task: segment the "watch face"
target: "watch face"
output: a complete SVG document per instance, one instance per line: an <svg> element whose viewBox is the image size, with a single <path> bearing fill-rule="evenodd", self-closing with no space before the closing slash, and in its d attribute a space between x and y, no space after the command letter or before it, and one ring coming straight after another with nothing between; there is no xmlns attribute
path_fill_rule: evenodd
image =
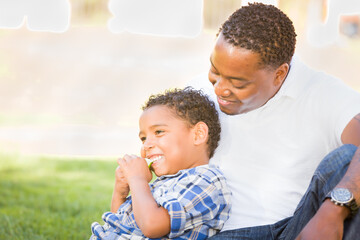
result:
<svg viewBox="0 0 360 240"><path fill-rule="evenodd" d="M340 203L341 203L345 204L350 202L351 201L353 197L351 192L347 189L343 188L335 188L331 193L331 198Z"/></svg>

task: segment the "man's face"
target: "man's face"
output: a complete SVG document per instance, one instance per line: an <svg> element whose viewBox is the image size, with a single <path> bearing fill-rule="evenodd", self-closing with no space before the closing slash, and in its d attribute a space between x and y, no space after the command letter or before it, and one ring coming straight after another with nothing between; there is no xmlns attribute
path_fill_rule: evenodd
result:
<svg viewBox="0 0 360 240"><path fill-rule="evenodd" d="M223 112L229 115L234 115L248 112L263 106L268 100L274 96L279 89L287 73L279 73L279 69L265 68L260 68L260 55L256 53L246 49L234 46L226 42L221 34L220 34L210 58L211 64L208 77L214 88L220 108Z"/></svg>

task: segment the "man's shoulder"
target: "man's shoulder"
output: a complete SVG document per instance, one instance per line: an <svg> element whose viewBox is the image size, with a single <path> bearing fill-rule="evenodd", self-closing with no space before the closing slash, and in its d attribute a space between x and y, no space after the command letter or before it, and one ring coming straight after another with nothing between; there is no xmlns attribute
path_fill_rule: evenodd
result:
<svg viewBox="0 0 360 240"><path fill-rule="evenodd" d="M208 78L208 74L206 73L201 73L201 74L194 76L191 80L186 83L186 85L198 90L202 90L205 94L211 97L214 95L213 85L210 82Z"/></svg>
<svg viewBox="0 0 360 240"><path fill-rule="evenodd" d="M295 54L291 63L291 67L287 79L287 91L291 94L289 95L300 97L298 96L306 97L313 96L314 98L331 95L335 94L342 91L348 91L349 87L340 79L334 76L330 75L325 72L314 69L310 67Z"/></svg>
<svg viewBox="0 0 360 240"><path fill-rule="evenodd" d="M211 85L211 84L208 79L208 74L205 72L203 72L197 75L196 75L190 79L191 80L186 83L186 86L190 86L197 89L205 87Z"/></svg>

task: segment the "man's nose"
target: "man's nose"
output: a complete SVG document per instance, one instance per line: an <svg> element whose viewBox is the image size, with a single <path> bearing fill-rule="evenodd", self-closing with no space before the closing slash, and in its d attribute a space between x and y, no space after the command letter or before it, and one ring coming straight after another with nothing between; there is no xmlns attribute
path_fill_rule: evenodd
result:
<svg viewBox="0 0 360 240"><path fill-rule="evenodd" d="M214 85L214 90L216 95L219 96L224 97L228 97L231 93L231 92L228 85L229 85L228 81L220 76L218 76Z"/></svg>

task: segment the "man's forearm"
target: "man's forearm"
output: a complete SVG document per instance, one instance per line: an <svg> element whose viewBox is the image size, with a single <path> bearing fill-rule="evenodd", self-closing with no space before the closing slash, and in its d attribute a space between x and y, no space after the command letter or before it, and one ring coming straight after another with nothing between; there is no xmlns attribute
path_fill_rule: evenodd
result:
<svg viewBox="0 0 360 240"><path fill-rule="evenodd" d="M358 206L360 205L360 148L359 146L353 157L346 173L342 179L336 187L340 187L349 189L353 194Z"/></svg>
<svg viewBox="0 0 360 240"><path fill-rule="evenodd" d="M350 163L347 171L344 176L341 180L336 186L335 188L345 188L349 190L353 195L356 201L358 206L360 205L360 154L360 148L358 147ZM335 204L324 204L320 207L322 208L326 208L327 213L328 212L332 212L336 215L344 220L349 216L350 212L348 208L344 207L335 206ZM331 200L326 200L329 201Z"/></svg>

